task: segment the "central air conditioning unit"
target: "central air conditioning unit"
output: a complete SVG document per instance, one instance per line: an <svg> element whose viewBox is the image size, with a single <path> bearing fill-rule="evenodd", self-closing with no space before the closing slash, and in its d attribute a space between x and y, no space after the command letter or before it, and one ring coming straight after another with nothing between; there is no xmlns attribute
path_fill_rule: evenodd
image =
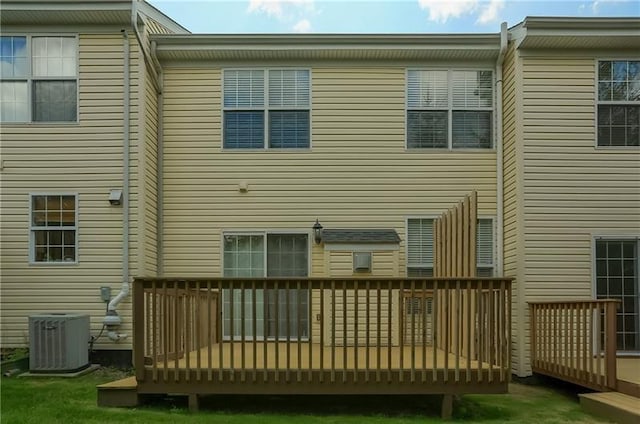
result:
<svg viewBox="0 0 640 424"><path fill-rule="evenodd" d="M49 373L53 372L60 373L79 371L89 366L88 349L88 344L90 336L89 316L75 313L45 313L29 316L29 330L30 346L29 355L30 371L36 373Z"/></svg>

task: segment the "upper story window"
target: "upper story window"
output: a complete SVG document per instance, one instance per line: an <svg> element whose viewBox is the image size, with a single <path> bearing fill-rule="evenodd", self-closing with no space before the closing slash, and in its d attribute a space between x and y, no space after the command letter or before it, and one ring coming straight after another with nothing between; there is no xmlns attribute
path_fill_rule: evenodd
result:
<svg viewBox="0 0 640 424"><path fill-rule="evenodd" d="M77 122L77 38L73 36L0 36L0 122Z"/></svg>
<svg viewBox="0 0 640 424"><path fill-rule="evenodd" d="M622 60L620 61L598 61L598 108L597 131L597 146L640 146L640 60Z"/></svg>
<svg viewBox="0 0 640 424"><path fill-rule="evenodd" d="M278 69L268 70L246 69L248 70L224 70L223 77L223 148L228 149L265 149L310 148L310 70L287 69L283 70Z"/></svg>
<svg viewBox="0 0 640 424"><path fill-rule="evenodd" d="M434 260L434 253L433 218L410 218L407 223L407 275L410 277L429 277L433 276ZM490 277L494 275L494 254L495 250L494 233L494 226L492 218L481 218L477 220L476 235L476 242L477 276L482 277Z"/></svg>
<svg viewBox="0 0 640 424"><path fill-rule="evenodd" d="M73 195L44 194L31 196L31 215L30 219L31 241L31 262L42 263L77 262L77 196Z"/></svg>
<svg viewBox="0 0 640 424"><path fill-rule="evenodd" d="M422 149L435 148L448 149L471 148L491 148L493 144L493 76L492 71L462 70L409 70L407 74L407 149Z"/></svg>

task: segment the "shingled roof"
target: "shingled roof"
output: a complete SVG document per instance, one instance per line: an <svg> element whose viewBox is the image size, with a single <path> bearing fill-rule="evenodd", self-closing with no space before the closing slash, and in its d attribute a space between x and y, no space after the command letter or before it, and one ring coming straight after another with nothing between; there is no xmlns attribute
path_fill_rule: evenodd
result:
<svg viewBox="0 0 640 424"><path fill-rule="evenodd" d="M401 240L396 231L392 229L324 229L322 239L324 243L369 243L398 244Z"/></svg>

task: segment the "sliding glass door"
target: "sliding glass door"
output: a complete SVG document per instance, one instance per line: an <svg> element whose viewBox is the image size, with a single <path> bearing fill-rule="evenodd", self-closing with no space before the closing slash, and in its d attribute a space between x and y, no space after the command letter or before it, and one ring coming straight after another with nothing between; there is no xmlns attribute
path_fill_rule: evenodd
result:
<svg viewBox="0 0 640 424"><path fill-rule="evenodd" d="M596 298L601 299L615 299L621 301L617 314L617 347L620 352L640 352L640 323L639 250L640 239L597 239L595 248L596 260Z"/></svg>
<svg viewBox="0 0 640 424"><path fill-rule="evenodd" d="M239 339L242 334L242 324L244 320L244 334L246 338L307 338L309 325L309 292L305 289L297 290L293 282L289 289L284 288L276 290L256 290L256 325L253 329L252 290L244 290L244 297L241 290L223 290L223 337ZM224 237L224 277L307 277L309 264L308 234L284 233L255 233L251 234L227 233ZM241 308L243 296L245 307Z"/></svg>

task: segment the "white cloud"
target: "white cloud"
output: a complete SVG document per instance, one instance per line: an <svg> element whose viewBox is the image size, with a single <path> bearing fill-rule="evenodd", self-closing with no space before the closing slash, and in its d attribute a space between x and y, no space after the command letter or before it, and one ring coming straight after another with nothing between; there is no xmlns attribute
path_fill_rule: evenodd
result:
<svg viewBox="0 0 640 424"><path fill-rule="evenodd" d="M500 13L505 6L505 0L417 0L420 8L429 12L428 20L440 23L446 23L449 19L462 17L468 15L477 15L476 24L489 24L495 22L500 21Z"/></svg>
<svg viewBox="0 0 640 424"><path fill-rule="evenodd" d="M307 19L302 19L293 26L293 30L298 33L307 33L311 31L311 24L309 20Z"/></svg>
<svg viewBox="0 0 640 424"><path fill-rule="evenodd" d="M491 0L487 6L482 9L476 23L483 24L487 24L499 21L500 19L499 12L504 8L505 4L504 0Z"/></svg>
<svg viewBox="0 0 640 424"><path fill-rule="evenodd" d="M638 1L636 0L593 0L591 6L592 12L595 16L601 12L600 8L606 4L609 3L609 5L617 3L626 3L630 1Z"/></svg>
<svg viewBox="0 0 640 424"><path fill-rule="evenodd" d="M291 13L294 9L303 10L310 12L314 11L314 0L249 0L248 12L253 13L264 13L268 16L277 18L281 20L288 19Z"/></svg>
<svg viewBox="0 0 640 424"><path fill-rule="evenodd" d="M429 20L435 21L441 23L445 23L450 18L457 18L468 13L477 7L478 0L450 0L446 1L440 0L418 0L420 8L429 11Z"/></svg>

